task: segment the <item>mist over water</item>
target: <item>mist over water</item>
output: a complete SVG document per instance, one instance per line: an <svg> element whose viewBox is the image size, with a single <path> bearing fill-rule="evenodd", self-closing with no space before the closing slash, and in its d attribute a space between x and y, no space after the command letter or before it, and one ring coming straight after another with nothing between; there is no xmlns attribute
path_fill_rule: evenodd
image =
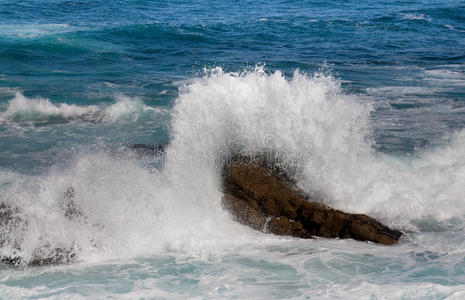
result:
<svg viewBox="0 0 465 300"><path fill-rule="evenodd" d="M0 254L19 256L27 261L38 247L46 252L57 247L71 250L77 257L73 263L59 266L33 267L0 265L0 298L187 298L202 299L219 298L460 299L465 296L465 204L465 129L464 5L459 1L440 3L417 1L406 3L264 2L238 4L197 2L97 1L68 2L61 1L20 3L5 0L0 6L0 202L19 208L15 215L28 225L0 227L0 237L7 239ZM257 232L234 222L221 205L221 163L236 154L268 155L281 164L313 199L340 210L366 214L406 233L398 245L389 247L353 241L321 239L303 240ZM71 221L64 214L66 197L71 195L83 213ZM131 150L133 144L167 144L163 153Z"/></svg>

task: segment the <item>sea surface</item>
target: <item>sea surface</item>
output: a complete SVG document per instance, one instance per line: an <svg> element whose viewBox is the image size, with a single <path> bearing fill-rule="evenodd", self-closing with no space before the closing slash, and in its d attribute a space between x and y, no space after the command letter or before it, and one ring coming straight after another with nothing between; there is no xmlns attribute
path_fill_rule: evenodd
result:
<svg viewBox="0 0 465 300"><path fill-rule="evenodd" d="M76 252L76 261L66 265L35 267L0 265L0 299L34 298L69 299L94 298L135 299L465 299L465 1L404 1L252 1L34 0L24 1L0 0L0 202L16 207L21 218L27 219L27 227L0 228L0 238L22 243L20 252L9 241L0 250L0 255L17 255L27 262L37 249L68 248ZM383 246L350 240L311 239L302 240L256 232L234 222L221 206L220 161L233 153L273 153L293 175L302 189L329 206L349 212L367 214L406 234L396 246ZM62 199L70 188L85 217L72 222L63 216ZM167 144L164 153L130 150L133 144Z"/></svg>

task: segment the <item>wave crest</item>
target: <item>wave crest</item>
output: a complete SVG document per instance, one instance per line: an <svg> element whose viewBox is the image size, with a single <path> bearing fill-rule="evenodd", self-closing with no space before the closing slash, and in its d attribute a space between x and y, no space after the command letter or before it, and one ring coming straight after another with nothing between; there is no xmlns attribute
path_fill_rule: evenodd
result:
<svg viewBox="0 0 465 300"><path fill-rule="evenodd" d="M147 106L140 99L134 98L134 99L121 94L115 96L115 103L109 106L95 105L80 106L72 104L60 103L55 104L48 99L40 97L32 98L27 98L21 92L16 92L14 98L8 102L6 110L0 114L0 123L24 123L29 122L38 123L42 122L53 123L61 123L76 120L94 122L102 122L106 123L119 122L135 122L140 120L147 116L161 111L161 109Z"/></svg>

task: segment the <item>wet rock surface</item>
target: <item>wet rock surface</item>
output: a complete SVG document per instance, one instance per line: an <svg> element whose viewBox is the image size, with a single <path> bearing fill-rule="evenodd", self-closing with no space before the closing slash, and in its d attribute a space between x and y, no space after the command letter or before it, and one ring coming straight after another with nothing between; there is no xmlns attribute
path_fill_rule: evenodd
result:
<svg viewBox="0 0 465 300"><path fill-rule="evenodd" d="M224 192L223 203L224 207L230 211L235 220L254 229L281 235L286 235L301 238L309 238L316 236L331 238L349 238L361 241L368 241L388 245L396 243L403 234L399 231L391 229L371 217L361 214L351 214L330 208L320 203L313 202L301 191L297 188L294 182L281 170L276 166L262 160L252 159L248 157L236 157L224 167L222 176Z"/></svg>
<svg viewBox="0 0 465 300"><path fill-rule="evenodd" d="M8 204L2 203L0 205L0 250L8 246L9 249L7 253L0 252L0 262L13 265L41 266L46 265L54 265L70 263L76 259L78 248L76 244L71 247L53 247L46 242L32 251L32 255L27 259L21 256L23 240L22 234L26 231L29 225L27 220L27 216L22 213L20 209ZM75 222L86 218L82 210L75 202L74 199L75 191L71 186L65 190L60 204L64 215L67 220Z"/></svg>

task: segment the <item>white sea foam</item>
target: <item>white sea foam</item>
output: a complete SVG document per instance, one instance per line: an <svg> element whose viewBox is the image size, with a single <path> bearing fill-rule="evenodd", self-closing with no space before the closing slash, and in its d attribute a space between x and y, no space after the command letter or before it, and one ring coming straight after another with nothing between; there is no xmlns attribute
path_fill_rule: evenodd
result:
<svg viewBox="0 0 465 300"><path fill-rule="evenodd" d="M390 101L398 101L404 99L408 101L414 100L422 104L432 101L428 104L437 104L438 102L436 98L432 98L431 95L443 93L452 92L458 88L465 86L465 74L461 65L449 66L438 66L433 69L417 68L414 70L417 76L406 76L402 78L398 78L397 81L402 83L401 85L372 87L365 89L368 95L376 98L377 102L389 100Z"/></svg>
<svg viewBox="0 0 465 300"><path fill-rule="evenodd" d="M131 98L122 94L116 94L116 102L108 107L105 108L103 112L103 116L102 120L105 122L132 121L134 122L142 118L147 114L152 114L156 113L161 112L161 109L151 107L146 105L139 99Z"/></svg>
<svg viewBox="0 0 465 300"><path fill-rule="evenodd" d="M7 110L0 114L0 119L4 122L9 120L16 121L30 120L32 121L41 120L50 117L61 117L65 119L70 119L79 117L88 114L97 112L98 108L95 106L90 106L82 107L75 105L70 105L65 103L53 104L50 100L39 97L30 99L26 97L19 92L16 92L14 98L8 102Z"/></svg>
<svg viewBox="0 0 465 300"><path fill-rule="evenodd" d="M440 86L451 87L449 86L457 87L461 87L465 86L465 73L459 69L455 70L443 69L433 69L429 70L425 70L423 76L425 81L429 84L433 86Z"/></svg>
<svg viewBox="0 0 465 300"><path fill-rule="evenodd" d="M424 14L418 14L408 13L404 13L406 14L401 14L403 15L403 19L408 20L424 20L431 21L431 18L427 17L426 18Z"/></svg>
<svg viewBox="0 0 465 300"><path fill-rule="evenodd" d="M382 99L388 97L392 98L411 97L415 95L428 95L437 90L431 87L413 86L407 86L403 85L401 86L388 86L368 88L366 90L368 95L377 97L381 100Z"/></svg>
<svg viewBox="0 0 465 300"><path fill-rule="evenodd" d="M85 106L62 103L54 103L47 99L41 97L31 98L27 98L21 92L16 92L14 98L8 102L5 110L0 113L0 123L41 122L55 122L53 121L64 122L74 120L90 121L95 122L104 122L137 121L147 115L161 112L162 110L157 108L153 108L146 105L139 99L135 98L133 99L121 94L115 95L115 103L108 105L89 105Z"/></svg>

